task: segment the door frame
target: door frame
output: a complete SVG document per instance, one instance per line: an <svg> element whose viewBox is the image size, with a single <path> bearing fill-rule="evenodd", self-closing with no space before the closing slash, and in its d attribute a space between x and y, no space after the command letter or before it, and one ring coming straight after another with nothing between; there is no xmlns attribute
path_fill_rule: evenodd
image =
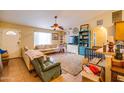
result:
<svg viewBox="0 0 124 93"><path fill-rule="evenodd" d="M21 56L21 30L20 29L10 28L4 28L0 29L1 32L2 30L1 34L2 32L1 36L2 35L5 30L6 32L9 31L13 31L18 32L19 36L19 46L18 44L19 52L18 50L19 54L18 57L22 57ZM1 47L4 49L2 42L3 44L3 38L1 37L1 42L2 40L1 45ZM16 58L17 58L17 57L13 57ZM10 57L10 59L11 59L11 58Z"/></svg>

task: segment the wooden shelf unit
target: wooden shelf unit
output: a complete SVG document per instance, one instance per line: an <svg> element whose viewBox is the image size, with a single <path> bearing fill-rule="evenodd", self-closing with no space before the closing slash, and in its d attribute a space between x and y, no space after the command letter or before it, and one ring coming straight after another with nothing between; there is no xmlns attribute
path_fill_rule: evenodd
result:
<svg viewBox="0 0 124 93"><path fill-rule="evenodd" d="M79 40L78 47L79 45L78 50L78 54L83 55L85 54L85 48L90 47L90 32L88 28L89 28L89 25L87 24L82 25L80 26L80 30L78 40Z"/></svg>

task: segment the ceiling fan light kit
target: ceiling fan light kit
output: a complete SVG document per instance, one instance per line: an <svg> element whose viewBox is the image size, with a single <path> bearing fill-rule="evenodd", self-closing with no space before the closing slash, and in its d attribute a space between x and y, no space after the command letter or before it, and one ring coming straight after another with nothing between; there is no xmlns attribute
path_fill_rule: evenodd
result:
<svg viewBox="0 0 124 93"><path fill-rule="evenodd" d="M58 24L57 23L57 18L59 17L55 16L54 19L55 17L55 24L54 22L53 26L50 27L54 29L52 30L64 30L64 28Z"/></svg>

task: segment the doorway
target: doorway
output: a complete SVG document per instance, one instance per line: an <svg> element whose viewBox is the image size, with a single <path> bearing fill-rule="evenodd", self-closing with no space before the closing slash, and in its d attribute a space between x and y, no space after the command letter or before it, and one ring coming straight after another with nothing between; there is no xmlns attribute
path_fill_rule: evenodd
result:
<svg viewBox="0 0 124 93"><path fill-rule="evenodd" d="M101 26L99 28L99 26L93 29L93 46L98 46L102 47L104 43L105 45L107 42L107 29L105 27Z"/></svg>
<svg viewBox="0 0 124 93"><path fill-rule="evenodd" d="M0 41L2 41L1 45L2 49L6 49L8 51L10 58L14 58L21 57L20 44L21 43L20 40L21 36L20 31L13 29L6 29L2 30L2 40Z"/></svg>

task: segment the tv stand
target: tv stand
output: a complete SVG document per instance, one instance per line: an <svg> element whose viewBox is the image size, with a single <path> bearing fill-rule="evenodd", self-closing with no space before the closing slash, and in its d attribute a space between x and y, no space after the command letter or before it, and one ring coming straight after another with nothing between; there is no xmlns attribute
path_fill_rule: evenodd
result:
<svg viewBox="0 0 124 93"><path fill-rule="evenodd" d="M78 45L68 44L67 47L67 52L75 54L78 54Z"/></svg>

